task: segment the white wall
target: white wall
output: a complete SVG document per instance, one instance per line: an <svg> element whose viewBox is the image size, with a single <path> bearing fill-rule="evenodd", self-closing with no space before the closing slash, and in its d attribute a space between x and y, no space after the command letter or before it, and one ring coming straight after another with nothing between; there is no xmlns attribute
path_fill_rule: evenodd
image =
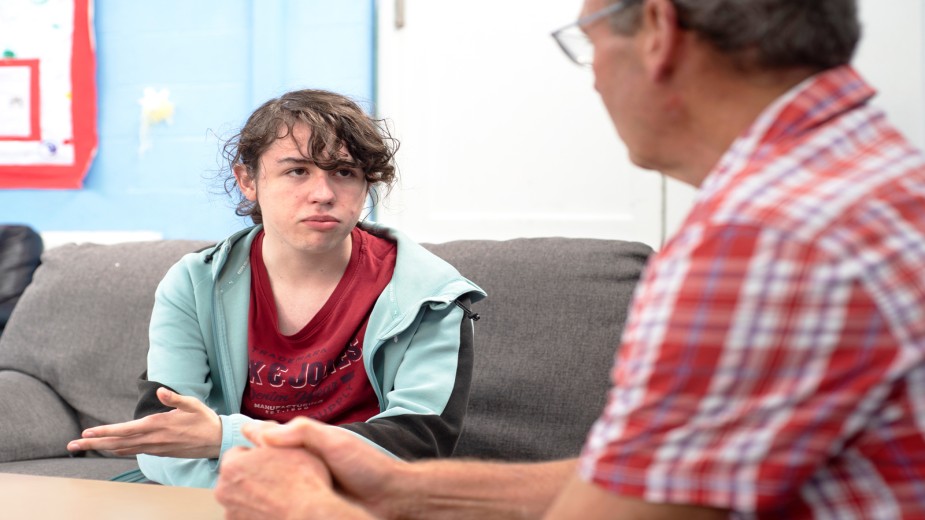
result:
<svg viewBox="0 0 925 520"><path fill-rule="evenodd" d="M863 36L855 60L855 65L880 92L873 102L884 109L892 122L910 139L920 147L925 148L925 4L920 0L860 0Z"/></svg>

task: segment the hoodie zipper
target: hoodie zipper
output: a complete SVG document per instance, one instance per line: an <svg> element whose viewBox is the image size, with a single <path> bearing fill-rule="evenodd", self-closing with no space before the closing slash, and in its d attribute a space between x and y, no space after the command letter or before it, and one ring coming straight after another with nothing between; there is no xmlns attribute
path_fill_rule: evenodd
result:
<svg viewBox="0 0 925 520"><path fill-rule="evenodd" d="M481 318L479 314L473 312L465 306L458 300L454 300L454 304L463 310L465 317L473 321L477 321Z"/></svg>

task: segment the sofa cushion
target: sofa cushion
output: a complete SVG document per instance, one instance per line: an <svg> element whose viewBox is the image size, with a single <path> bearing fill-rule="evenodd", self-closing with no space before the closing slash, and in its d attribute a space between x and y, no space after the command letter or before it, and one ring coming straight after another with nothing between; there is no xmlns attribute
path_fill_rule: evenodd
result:
<svg viewBox="0 0 925 520"><path fill-rule="evenodd" d="M459 241L426 246L485 289L489 297L472 308L482 316L475 324L475 359L468 415L454 456L518 460L548 460L578 455L592 424L602 411L610 381L609 376L632 294L652 249L644 244L609 240L566 238L536 238L501 241Z"/></svg>
<svg viewBox="0 0 925 520"><path fill-rule="evenodd" d="M108 245L88 244L59 246L46 251L31 283L21 297L0 340L0 370L14 370L34 376L52 388L74 409L81 429L101 424L130 420L137 400L137 378L145 370L148 345L148 327L156 286L171 265L184 254L205 247L209 242L171 240Z"/></svg>
<svg viewBox="0 0 925 520"><path fill-rule="evenodd" d="M73 410L44 383L28 375L10 370L2 370L0 374L0 421L0 462L5 462L39 458L67 456L66 444L81 434Z"/></svg>

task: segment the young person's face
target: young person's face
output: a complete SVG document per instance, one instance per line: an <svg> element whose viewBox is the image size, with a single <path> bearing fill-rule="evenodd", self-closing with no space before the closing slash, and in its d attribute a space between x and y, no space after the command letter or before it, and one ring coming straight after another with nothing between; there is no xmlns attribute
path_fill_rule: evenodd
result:
<svg viewBox="0 0 925 520"><path fill-rule="evenodd" d="M347 238L359 219L365 204L368 188L364 173L357 169L345 169L327 172L304 158L310 131L305 124L296 124L291 135L277 140L260 156L257 182L235 171L240 188L247 199L258 202L261 209L266 239L295 250L312 254L321 254L340 251L349 246Z"/></svg>

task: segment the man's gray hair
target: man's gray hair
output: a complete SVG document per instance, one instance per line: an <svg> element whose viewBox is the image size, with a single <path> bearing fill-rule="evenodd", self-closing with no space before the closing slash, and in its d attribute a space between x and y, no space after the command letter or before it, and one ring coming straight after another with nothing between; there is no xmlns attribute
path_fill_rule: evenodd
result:
<svg viewBox="0 0 925 520"><path fill-rule="evenodd" d="M856 0L672 0L677 9L680 27L694 31L719 50L731 56L738 65L745 67L777 68L806 67L822 70L849 63L859 40L861 31L858 19ZM628 9L623 24L614 21L614 28L618 30L628 22L632 25L638 23L638 9ZM642 0L637 0L630 3L642 4Z"/></svg>

